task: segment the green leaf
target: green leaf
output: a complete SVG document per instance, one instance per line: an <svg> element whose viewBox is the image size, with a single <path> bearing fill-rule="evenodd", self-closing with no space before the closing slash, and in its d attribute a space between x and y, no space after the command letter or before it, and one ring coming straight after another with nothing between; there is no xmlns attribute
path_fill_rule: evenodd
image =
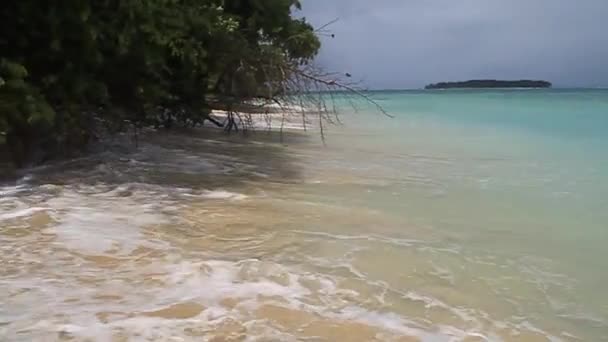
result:
<svg viewBox="0 0 608 342"><path fill-rule="evenodd" d="M0 72L5 75L9 78L22 79L27 77L28 75L27 69L23 65L16 63L3 59L0 63Z"/></svg>

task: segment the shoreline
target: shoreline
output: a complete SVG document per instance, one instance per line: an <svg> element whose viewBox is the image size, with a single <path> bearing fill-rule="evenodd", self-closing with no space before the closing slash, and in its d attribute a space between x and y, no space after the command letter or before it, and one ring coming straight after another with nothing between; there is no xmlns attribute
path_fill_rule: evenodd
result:
<svg viewBox="0 0 608 342"><path fill-rule="evenodd" d="M223 110L212 110L210 115L213 119L223 123L222 127L205 122L193 128L177 127L169 129L157 128L150 126L144 127L136 134L128 130L121 132L106 132L102 133L79 152L65 156L53 156L41 163L35 162L25 167L17 167L11 160L10 154L5 145L0 145L0 183L16 181L31 170L47 167L83 158L92 157L107 150L120 149L137 149L138 140L143 136L151 133L160 134L164 132L181 135L186 130L193 130L200 133L203 139L205 132L220 132L226 129L226 125L229 113ZM316 131L318 127L310 116L312 115L319 116L314 112L309 110L305 111L299 108L283 109L272 106L264 106L265 112L234 112L234 119L239 129L225 134L230 135L241 135L247 132L275 132L279 133Z"/></svg>
<svg viewBox="0 0 608 342"><path fill-rule="evenodd" d="M203 159L207 158L209 154L240 155L240 151L231 149L232 144L245 145L294 143L299 141L310 133L315 132L317 128L311 121L307 121L310 125L302 125L302 117L292 113L276 112L272 113L239 113L241 118L250 122L243 122L244 130L239 122L239 131L226 132L224 127L220 127L207 123L193 127L175 127L170 129L147 127L140 129L137 135L130 131L113 133L105 132L83 150L75 154L67 156L58 156L41 163L21 168L16 167L9 161L0 164L0 186L11 186L33 175L58 173L63 168L70 168L74 165L96 161L101 164L129 162L132 156L145 152L149 148L173 146L176 141L188 139L193 139L210 142L221 147L216 151L201 151L193 146L186 147L183 151L196 155L202 153L199 157ZM225 122L229 113L215 109L212 113L214 119Z"/></svg>
<svg viewBox="0 0 608 342"><path fill-rule="evenodd" d="M244 127L247 129L262 131L279 131L283 129L308 131L307 130L315 127L315 124L307 117L314 114L310 111L299 114L284 111L282 112L275 112L243 113L245 112L235 113L236 117L235 120L239 124L239 128ZM219 121L223 121L227 120L229 113L223 110L213 110L210 115L215 119ZM203 126L220 129L224 129L226 127L208 126Z"/></svg>

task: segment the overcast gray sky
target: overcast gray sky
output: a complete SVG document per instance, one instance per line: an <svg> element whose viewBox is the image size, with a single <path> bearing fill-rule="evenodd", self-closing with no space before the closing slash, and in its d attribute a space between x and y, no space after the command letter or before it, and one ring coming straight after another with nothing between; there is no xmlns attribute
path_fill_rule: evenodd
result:
<svg viewBox="0 0 608 342"><path fill-rule="evenodd" d="M336 38L324 38L318 63L330 70L350 73L370 88L419 88L431 82L480 78L517 79L523 78L544 79L551 81L557 86L608 86L608 0L301 0L303 7L301 14L317 27L335 18L341 19L330 27Z"/></svg>

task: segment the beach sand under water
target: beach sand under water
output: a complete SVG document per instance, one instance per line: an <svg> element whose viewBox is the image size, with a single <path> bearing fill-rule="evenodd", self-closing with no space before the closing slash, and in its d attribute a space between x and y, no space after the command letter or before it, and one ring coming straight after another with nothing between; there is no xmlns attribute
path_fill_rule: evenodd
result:
<svg viewBox="0 0 608 342"><path fill-rule="evenodd" d="M606 94L509 91L505 92L417 92L373 94L397 117L390 119L367 113L343 113L344 126L328 128L325 147L316 131L259 132L229 136L213 130L146 133L137 149L117 143L105 152L29 170L17 181L0 186L0 337L7 341L155 341L159 340L268 341L600 341L608 338L607 257L607 162L592 147L604 142L602 134L580 136L541 130L543 122L523 127L514 119L539 113L541 99L549 99L543 110L553 112L551 127L555 128L571 101L594 102L599 111L607 109ZM591 119L596 111L573 104L574 117ZM510 109L513 122L499 116Z"/></svg>

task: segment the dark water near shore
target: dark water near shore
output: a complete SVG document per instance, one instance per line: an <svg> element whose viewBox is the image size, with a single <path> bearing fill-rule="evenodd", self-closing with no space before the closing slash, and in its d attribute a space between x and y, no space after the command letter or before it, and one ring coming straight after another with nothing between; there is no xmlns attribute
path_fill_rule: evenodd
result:
<svg viewBox="0 0 608 342"><path fill-rule="evenodd" d="M392 119L376 116L363 106L360 113L343 112L343 126L329 128L325 148L316 132L288 131L281 139L275 134L257 133L248 137L227 137L214 131L194 131L177 134L149 133L138 150L123 148L30 171L16 183L0 188L0 334L3 340L178 340L449 341L603 341L608 337L608 300L603 291L608 285L608 154L608 90L463 91L437 92L378 92L372 95L396 117Z"/></svg>

